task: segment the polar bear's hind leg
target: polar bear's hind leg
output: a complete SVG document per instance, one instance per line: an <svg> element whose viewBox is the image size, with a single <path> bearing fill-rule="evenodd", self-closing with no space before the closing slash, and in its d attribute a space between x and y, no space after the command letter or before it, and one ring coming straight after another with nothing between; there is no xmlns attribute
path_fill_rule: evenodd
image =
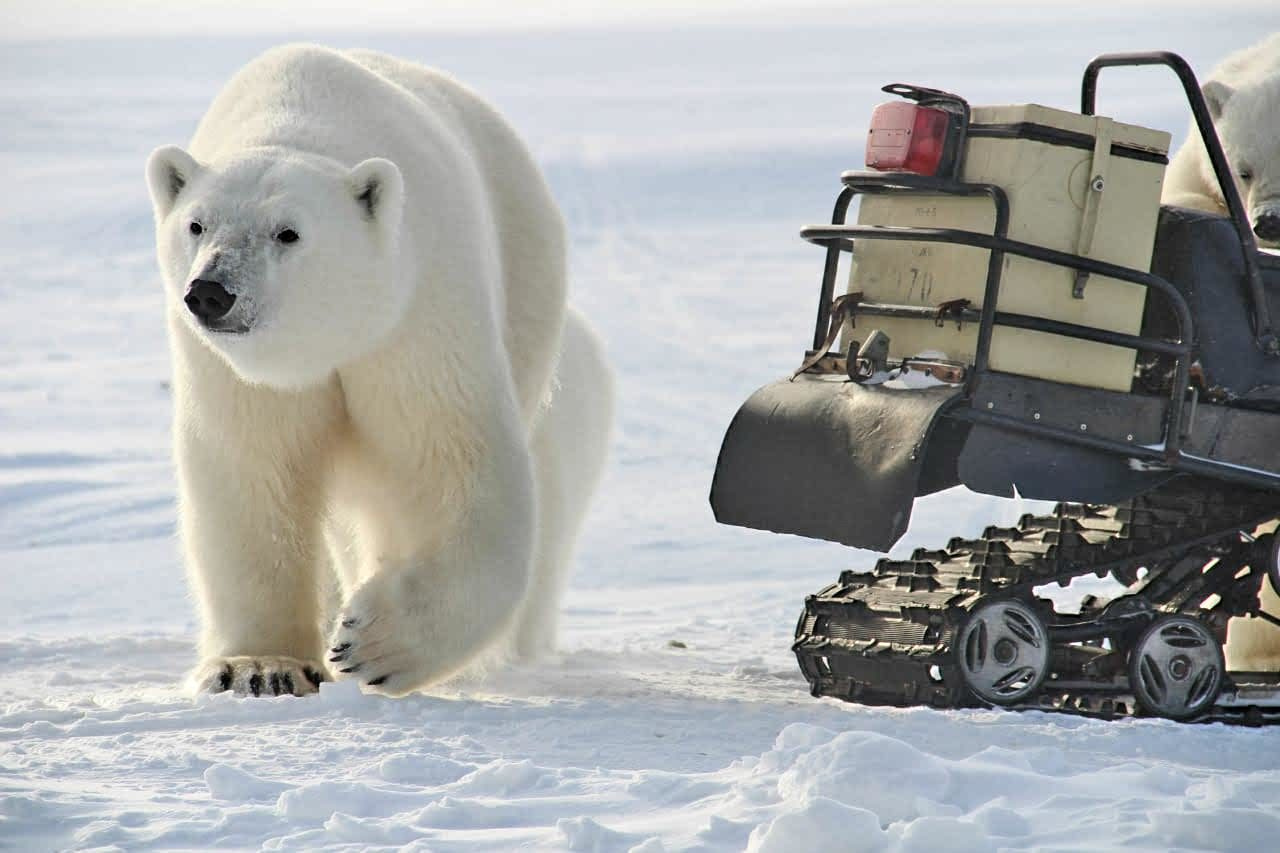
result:
<svg viewBox="0 0 1280 853"><path fill-rule="evenodd" d="M576 540L603 469L607 453L614 400L613 379L600 341L582 316L571 308L566 318L561 353L550 402L535 426L531 441L538 510L538 534L531 583L515 627L513 650L520 658L531 658L554 649L558 623L560 598L567 580Z"/></svg>

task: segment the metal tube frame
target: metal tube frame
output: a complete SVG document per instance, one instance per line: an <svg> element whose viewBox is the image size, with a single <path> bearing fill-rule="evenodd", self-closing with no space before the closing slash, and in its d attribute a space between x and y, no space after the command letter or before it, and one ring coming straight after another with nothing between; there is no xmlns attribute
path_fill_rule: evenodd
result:
<svg viewBox="0 0 1280 853"><path fill-rule="evenodd" d="M834 284L838 269L839 260L842 249L840 245L830 244L827 249L815 327L813 349L818 350L824 347L830 324L830 309L834 296ZM837 197L832 216L832 224L844 224L849 206L855 193L853 189L845 187Z"/></svg>
<svg viewBox="0 0 1280 853"><path fill-rule="evenodd" d="M1141 337L1029 315L996 310L994 324L1071 337L1100 343L1176 356L1184 355L1189 348L1183 344ZM967 323L980 323L981 313L975 309L949 310L940 318L937 307L863 302L856 307L857 315Z"/></svg>
<svg viewBox="0 0 1280 853"><path fill-rule="evenodd" d="M967 379L966 399L970 400L985 375L989 374L990 344L997 324L1175 356L1175 372L1161 446L1141 447L1107 438L1064 430L1034 421L967 408L953 408L947 416L1131 458L1162 463L1176 470L1273 489L1280 487L1280 475L1182 454L1183 414L1195 339L1193 318L1185 299L1173 285L1154 274L1007 238L1009 208L1006 194L997 186L901 173L846 172L842 177L844 188L837 199L831 225L804 227L802 238L827 248L814 340L816 349L824 344L830 328L830 309L841 252L853 252L854 239L952 243L991 251L981 310L963 309L956 320L980 322L973 367ZM997 310L1004 253L1130 282L1157 292L1170 303L1178 324L1178 340L1172 341L1127 334ZM993 235L957 229L858 225L844 224L854 194L935 194L990 197L996 210L996 221ZM927 306L906 306L859 302L854 314L937 319L937 309Z"/></svg>
<svg viewBox="0 0 1280 853"><path fill-rule="evenodd" d="M1100 55L1089 63L1082 76L1081 111L1083 115L1094 115L1098 76L1101 69L1109 67L1158 65L1170 68L1179 78L1223 196L1240 241L1253 311L1255 340L1259 347L1269 355L1280 355L1280 340L1273 329L1258 262L1256 241L1206 103L1194 72L1182 57L1167 51L1117 53Z"/></svg>

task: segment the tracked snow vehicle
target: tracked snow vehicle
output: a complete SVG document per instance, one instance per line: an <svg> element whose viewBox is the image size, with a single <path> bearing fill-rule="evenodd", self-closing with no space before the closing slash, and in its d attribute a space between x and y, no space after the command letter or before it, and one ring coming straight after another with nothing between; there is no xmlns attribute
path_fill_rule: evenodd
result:
<svg viewBox="0 0 1280 853"><path fill-rule="evenodd" d="M973 107L955 94L895 83L884 90L903 99L876 108L867 140L867 171L846 172L830 224L803 228L801 237L826 248L813 342L794 375L760 388L739 410L725 435L710 498L718 521L888 551L905 532L915 498L960 484L982 494L1059 501L1054 511L894 559L849 572L805 601L792 646L813 694L881 705L981 706L1256 723L1280 721L1280 673L1227 671L1223 649L1230 625L1249 619L1280 625L1260 604L1264 582L1280 591L1280 540L1272 524L1280 514L1280 343L1271 316L1280 309L1280 258L1259 251L1194 73L1180 56L1163 52L1101 55L1084 70L1080 114L1034 106ZM1096 83L1103 67L1165 65L1178 76L1230 211L1228 217L1159 205L1169 135L1094 115ZM1090 574L1118 579L1124 591L1109 600L1087 596L1077 612L1060 613L1036 589ZM861 196L856 225L845 222L854 196ZM850 267L846 293L836 293L842 267Z"/></svg>

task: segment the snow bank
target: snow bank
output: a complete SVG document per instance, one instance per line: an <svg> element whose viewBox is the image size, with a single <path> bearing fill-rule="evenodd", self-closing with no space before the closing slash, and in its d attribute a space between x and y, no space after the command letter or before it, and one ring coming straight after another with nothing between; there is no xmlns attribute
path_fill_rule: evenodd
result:
<svg viewBox="0 0 1280 853"><path fill-rule="evenodd" d="M793 849L797 838L851 838L861 850L981 850L1014 847L1097 849L1126 845L1133 849L1206 848L1249 849L1280 829L1280 815L1271 810L1277 790L1257 780L1200 777L1163 765L1138 762L1071 768L1061 747L1012 749L994 746L951 759L874 732L835 732L801 723L785 727L773 749L754 763L758 773L738 796L769 798L779 814L752 831L749 849L763 851ZM1239 800L1227 819L1217 798L1205 795L1226 785ZM1083 742L1106 734L1103 726L1091 723Z"/></svg>

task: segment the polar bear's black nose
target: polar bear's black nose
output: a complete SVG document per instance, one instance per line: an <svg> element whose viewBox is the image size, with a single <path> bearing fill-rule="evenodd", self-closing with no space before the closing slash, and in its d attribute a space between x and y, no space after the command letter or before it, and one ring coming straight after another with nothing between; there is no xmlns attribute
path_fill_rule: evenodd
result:
<svg viewBox="0 0 1280 853"><path fill-rule="evenodd" d="M190 311L201 321L206 323L218 320L227 314L235 303L236 296L227 292L219 282L201 279L191 281L184 300Z"/></svg>
<svg viewBox="0 0 1280 853"><path fill-rule="evenodd" d="M1280 214L1277 214L1268 212L1259 216L1255 221L1253 229L1257 236L1265 240L1275 240L1280 239Z"/></svg>

